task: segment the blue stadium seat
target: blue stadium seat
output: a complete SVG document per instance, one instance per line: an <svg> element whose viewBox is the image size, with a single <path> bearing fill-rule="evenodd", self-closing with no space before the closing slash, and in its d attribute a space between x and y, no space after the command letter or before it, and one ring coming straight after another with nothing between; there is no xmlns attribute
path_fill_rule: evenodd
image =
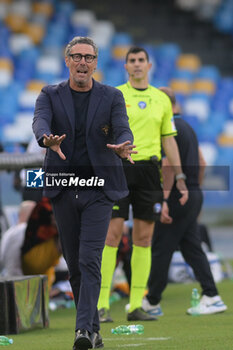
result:
<svg viewBox="0 0 233 350"><path fill-rule="evenodd" d="M21 90L22 92L23 86L18 83L14 81L11 85L2 89L0 89L0 118L4 120L4 123L10 123L14 121L15 119L15 114L17 113L18 107L18 97Z"/></svg>
<svg viewBox="0 0 233 350"><path fill-rule="evenodd" d="M176 94L176 100L179 105L180 105L181 109L181 111L184 104L186 98L184 94L180 93L176 93L175 96Z"/></svg>
<svg viewBox="0 0 233 350"><path fill-rule="evenodd" d="M21 51L21 52L15 60L15 71L14 75L16 80L20 82L25 83L32 78L33 75L35 71L35 67L37 60L38 59L40 55L40 51L36 47L32 47Z"/></svg>
<svg viewBox="0 0 233 350"><path fill-rule="evenodd" d="M69 17L75 9L75 6L73 2L71 1L61 1L63 2L58 1L56 5L56 12L57 14L61 14L66 17Z"/></svg>
<svg viewBox="0 0 233 350"><path fill-rule="evenodd" d="M207 120L210 112L210 105L211 97L205 94L201 93L193 93L188 97L187 98L185 102L184 101L183 112L187 115L195 116L197 117L202 121L203 121Z"/></svg>
<svg viewBox="0 0 233 350"><path fill-rule="evenodd" d="M161 64L165 61L170 61L175 62L177 58L181 52L181 49L179 45L174 43L163 43L165 44L161 44L158 48L156 57L158 61L159 64Z"/></svg>
<svg viewBox="0 0 233 350"><path fill-rule="evenodd" d="M166 79L166 77L160 77L162 78L154 76L150 81L150 84L156 87L157 88L164 86L168 86L169 84L169 79Z"/></svg>
<svg viewBox="0 0 233 350"><path fill-rule="evenodd" d="M189 70L181 69L176 68L173 72L172 77L172 78L177 79L181 79L186 80L190 82L194 79L195 75L195 73Z"/></svg>
<svg viewBox="0 0 233 350"><path fill-rule="evenodd" d="M104 83L108 85L117 86L121 84L125 83L126 79L125 77L125 73L123 69L118 71L113 67L109 67L108 69L104 71L103 82Z"/></svg>
<svg viewBox="0 0 233 350"><path fill-rule="evenodd" d="M98 68L99 68L103 70L107 69L109 63L110 65L112 58L111 53L111 51L110 47L105 47L107 48L101 48L99 49L98 58Z"/></svg>
<svg viewBox="0 0 233 350"><path fill-rule="evenodd" d="M203 141L215 143L217 142L217 137L219 133L223 130L223 124L218 122L217 123L215 119L211 120L211 115L208 120L204 122L200 123L198 133L198 137L200 141ZM211 128L210 126L211 123Z"/></svg>
<svg viewBox="0 0 233 350"><path fill-rule="evenodd" d="M153 74L153 77L156 79L163 79L167 81L169 81L172 77L173 72L175 64L174 62L170 61L164 61L163 64L161 62L160 64L158 63L155 70Z"/></svg>
<svg viewBox="0 0 233 350"><path fill-rule="evenodd" d="M113 35L112 42L112 46L125 45L131 45L133 44L133 40L130 34L125 32L118 32Z"/></svg>
<svg viewBox="0 0 233 350"><path fill-rule="evenodd" d="M54 9L53 15L49 14L49 6L47 14L38 8L31 13L30 22L37 23L45 28L45 34L40 45L35 44L17 53L13 52L9 44L12 33L6 26L4 21L0 21L0 57L11 59L14 65L14 73L12 82L8 87L0 88L0 137L7 141L4 131L8 124L23 126L22 112L33 112L35 97L39 90L27 88L28 84L39 78L38 86L50 83L55 83L68 78L69 73L64 61L63 52L66 43L75 36L97 35L97 25L93 30L93 20L98 23L94 12L87 10L80 10L73 1L47 0L37 1L39 7L42 3L51 4L50 8ZM205 144L210 159L218 164L232 163L232 148L220 147L217 142L219 135L223 130L226 120L231 120L233 115L229 104L233 102L232 92L233 88L233 78L222 78L216 66L201 66L192 72L186 69L179 69L176 65L178 59L182 54L181 48L177 43L169 42L155 45L146 43L138 44L147 50L153 63L150 79L150 83L156 87L167 86L173 82L176 87L176 97L183 110L183 118L189 122L196 131L200 141ZM99 56L98 69L103 77L103 83L115 86L119 85L127 81L128 76L124 69L125 53L133 43L132 36L127 32L116 32L113 27L107 41L108 45L99 46ZM226 0L219 8L214 19L215 26L221 30L233 34L233 0ZM213 81L216 85L216 93L211 97L204 93L192 93L193 82L197 79L207 79ZM60 64L57 70L43 69L38 69L38 63L43 56L52 56L60 59ZM230 199L226 196L218 193L209 195L210 199L222 204ZM17 128L11 128L11 138L17 140ZM182 90L182 81L187 82ZM103 26L108 24L103 22L98 24ZM22 136L25 140L30 134ZM34 6L36 2L32 2L30 6Z"/></svg>
<svg viewBox="0 0 233 350"><path fill-rule="evenodd" d="M218 30L222 32L227 33L231 32L233 28L233 15L232 17L233 9L233 4L228 2L229 3L225 6L222 6L217 13L214 19L214 25Z"/></svg>
<svg viewBox="0 0 233 350"><path fill-rule="evenodd" d="M231 147L225 147L221 146L219 147L218 148L218 154L216 163L220 165L233 165L233 148Z"/></svg>
<svg viewBox="0 0 233 350"><path fill-rule="evenodd" d="M188 115L182 114L182 119L184 119L187 123L191 125L191 126L197 134L197 135L200 140L200 127L201 123L199 119L194 115Z"/></svg>
<svg viewBox="0 0 233 350"><path fill-rule="evenodd" d="M202 66L196 76L197 78L201 78L213 80L216 84L219 81L220 77L220 73L217 67L215 66L209 65L205 65L207 66Z"/></svg>

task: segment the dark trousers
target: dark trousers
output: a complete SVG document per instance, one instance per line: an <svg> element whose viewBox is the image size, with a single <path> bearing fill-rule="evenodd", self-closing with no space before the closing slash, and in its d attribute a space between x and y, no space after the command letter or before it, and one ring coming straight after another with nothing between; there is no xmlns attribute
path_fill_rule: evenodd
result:
<svg viewBox="0 0 233 350"><path fill-rule="evenodd" d="M161 299L162 293L166 287L168 279L168 272L173 253L178 248L179 248L186 262L192 267L196 277L200 283L202 288L202 293L208 296L214 296L218 294L206 254L202 250L200 237L197 228L197 220L202 204L202 194L200 190L189 191L189 198L187 203L182 207L179 203L177 198L173 198L171 203L169 203L170 214L173 218L173 224L168 224L156 223L155 230L152 242L152 262L151 271L148 284L149 288L148 299L151 304L154 305L159 303Z"/></svg>
<svg viewBox="0 0 233 350"><path fill-rule="evenodd" d="M97 306L99 296L101 281L101 266L102 254L112 210L113 202L108 199L102 191L92 190L87 190L75 192L75 190L65 190L52 200L53 208L57 224L61 242L63 254L69 270L70 280L77 311L76 318L76 329L87 329L90 333L99 331L99 320Z"/></svg>

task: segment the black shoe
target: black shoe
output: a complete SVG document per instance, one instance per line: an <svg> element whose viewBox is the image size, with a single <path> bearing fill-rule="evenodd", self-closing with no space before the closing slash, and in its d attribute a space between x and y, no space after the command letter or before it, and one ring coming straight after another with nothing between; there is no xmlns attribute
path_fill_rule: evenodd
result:
<svg viewBox="0 0 233 350"><path fill-rule="evenodd" d="M93 346L94 349L101 348L105 347L104 346L104 343L103 343L101 335L100 336L99 332L94 332L91 334L91 338Z"/></svg>
<svg viewBox="0 0 233 350"><path fill-rule="evenodd" d="M138 308L127 314L127 320L130 321L154 321L158 319L154 316L147 314L142 308Z"/></svg>
<svg viewBox="0 0 233 350"><path fill-rule="evenodd" d="M113 322L113 319L111 318L109 310L105 308L102 308L98 311L99 315L99 319L100 323L108 323Z"/></svg>
<svg viewBox="0 0 233 350"><path fill-rule="evenodd" d="M88 331L83 329L79 330L78 330L75 335L75 339L73 347L73 350L84 350L91 349L92 347L92 342Z"/></svg>

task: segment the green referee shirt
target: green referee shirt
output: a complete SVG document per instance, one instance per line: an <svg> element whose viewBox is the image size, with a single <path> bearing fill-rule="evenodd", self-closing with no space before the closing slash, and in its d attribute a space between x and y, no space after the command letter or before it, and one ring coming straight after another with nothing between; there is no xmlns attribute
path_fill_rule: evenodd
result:
<svg viewBox="0 0 233 350"><path fill-rule="evenodd" d="M158 89L150 85L144 90L134 89L128 81L127 83L117 87L123 94L126 104L127 113L129 118L129 124L134 136L134 143L139 154L132 154L133 161L148 160L153 156L157 156L159 161L161 158L161 137L168 136L174 136L177 134L173 119L172 107L170 100L166 94Z"/></svg>

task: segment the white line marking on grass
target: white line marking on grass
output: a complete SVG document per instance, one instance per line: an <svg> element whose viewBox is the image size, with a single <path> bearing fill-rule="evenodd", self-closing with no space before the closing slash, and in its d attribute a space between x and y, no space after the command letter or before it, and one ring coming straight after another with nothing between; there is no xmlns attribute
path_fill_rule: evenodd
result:
<svg viewBox="0 0 233 350"><path fill-rule="evenodd" d="M130 337L130 338L123 336L125 337L118 337L117 340L120 341L125 341L127 338L127 342L129 340L137 340L139 339L145 341L162 341L171 339L171 337L157 337L143 338L141 339L137 337ZM111 338L104 338L104 340L109 341L115 341L115 339Z"/></svg>
<svg viewBox="0 0 233 350"><path fill-rule="evenodd" d="M127 344L117 345L118 348L122 347L126 348L124 347L134 347L146 345L145 343L139 343L135 344Z"/></svg>
<svg viewBox="0 0 233 350"><path fill-rule="evenodd" d="M168 340L172 338L170 337L158 337L156 338L146 338L146 340L151 341L157 340L155 341L159 340Z"/></svg>

